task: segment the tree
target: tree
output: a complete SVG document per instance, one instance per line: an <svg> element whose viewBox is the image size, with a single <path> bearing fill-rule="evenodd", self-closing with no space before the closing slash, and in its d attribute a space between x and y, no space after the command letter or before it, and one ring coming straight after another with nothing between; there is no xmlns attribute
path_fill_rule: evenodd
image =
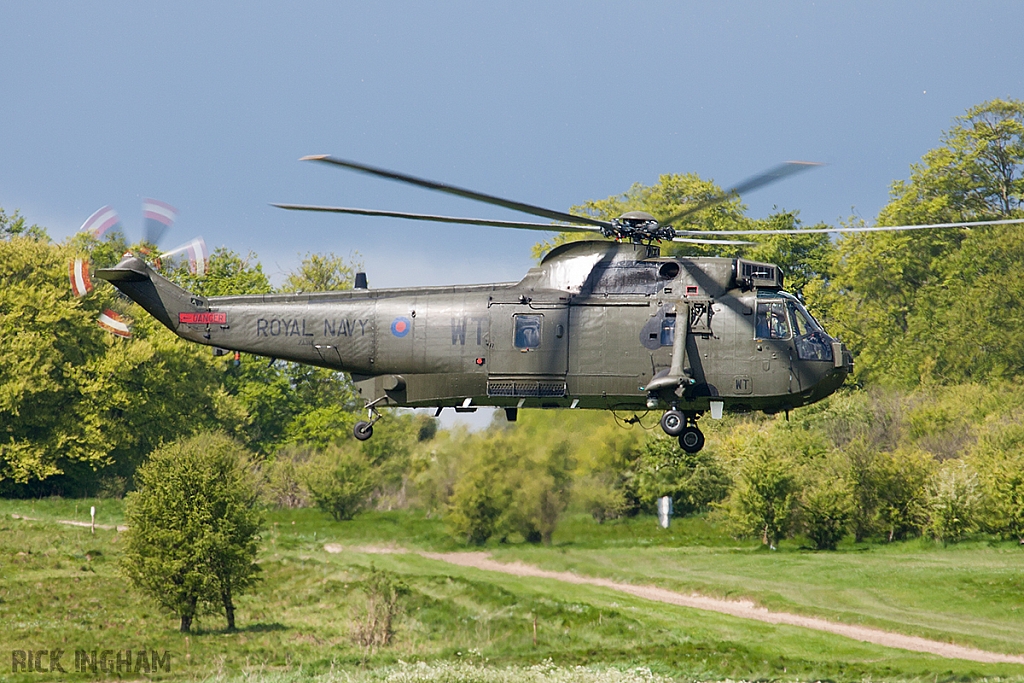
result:
<svg viewBox="0 0 1024 683"><path fill-rule="evenodd" d="M846 536L849 522L852 516L854 507L853 497L848 484L839 477L823 477L813 484L804 486L801 504L804 519L803 524L806 534L817 550L835 550L839 542Z"/></svg>
<svg viewBox="0 0 1024 683"><path fill-rule="evenodd" d="M160 443L203 428L232 422L232 399L218 393L222 364L194 345L183 342L136 307L118 298L113 288L99 282L93 292L79 299L72 296L68 282L68 263L86 252L20 234L0 242L0 479L32 486L36 494L59 493L95 494L99 479L112 473L129 481L136 465ZM104 308L120 309L134 321L132 339L114 338L95 323ZM90 238L87 245L98 249L100 244Z"/></svg>
<svg viewBox="0 0 1024 683"><path fill-rule="evenodd" d="M1019 227L850 234L838 241L829 284L814 290L814 309L850 347L857 358L857 376L863 380L910 386L922 381L952 382L1010 376L1024 371L1021 358L1024 323L1014 304L1024 292L1023 235ZM941 138L942 145L926 153L920 163L912 165L909 179L894 182L890 202L878 215L878 224L896 225L988 220L1024 216L1021 206L1024 190L1024 100L993 100L969 109Z"/></svg>
<svg viewBox="0 0 1024 683"><path fill-rule="evenodd" d="M290 292L315 292L349 290L353 288L355 272L363 266L357 262L350 263L332 252L327 254L319 254L307 253L297 270L289 274L281 291Z"/></svg>
<svg viewBox="0 0 1024 683"><path fill-rule="evenodd" d="M934 463L930 455L920 450L904 447L892 452L881 452L875 457L875 481L879 521L887 533L889 541L900 540L919 533L927 522L927 485Z"/></svg>
<svg viewBox="0 0 1024 683"><path fill-rule="evenodd" d="M127 526L120 569L133 585L180 618L180 631L188 632L197 613L204 607L224 610L228 630L235 630L234 598L255 584L260 569L255 561L264 519L258 505L259 487L249 455L241 444L222 434L205 432L158 449L137 472L137 490L129 494L124 507Z"/></svg>

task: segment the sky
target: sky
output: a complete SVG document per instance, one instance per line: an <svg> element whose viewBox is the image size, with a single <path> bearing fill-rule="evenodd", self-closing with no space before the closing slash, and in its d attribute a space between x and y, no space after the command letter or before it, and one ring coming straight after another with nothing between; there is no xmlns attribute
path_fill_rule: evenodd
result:
<svg viewBox="0 0 1024 683"><path fill-rule="evenodd" d="M853 214L872 222L890 190L968 107L996 97L1024 97L1019 31L1024 22L1024 2L607 2L595 1L298 3L224 2L10 2L0 4L0 207L43 226L59 241L76 231L93 211L109 203L119 210L130 237L142 234L141 199L149 196L169 202L181 212L165 247L202 235L210 246L255 253L274 282L280 283L307 252L333 252L362 262L372 287L518 280L533 263L529 249L544 233L288 212L269 206L273 202L325 204L491 218L522 219L522 214L299 160L304 155L326 153L559 210L626 191L634 182L654 184L660 174L695 172L726 187L787 159L823 162L824 166L744 197L750 217L764 217L776 209L797 210L805 223L834 223Z"/></svg>

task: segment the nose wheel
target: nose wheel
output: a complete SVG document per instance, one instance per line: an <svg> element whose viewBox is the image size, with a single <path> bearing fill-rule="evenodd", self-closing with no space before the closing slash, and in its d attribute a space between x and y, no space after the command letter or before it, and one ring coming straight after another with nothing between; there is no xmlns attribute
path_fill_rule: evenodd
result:
<svg viewBox="0 0 1024 683"><path fill-rule="evenodd" d="M705 437L697 425L697 413L688 411L684 412L674 407L664 413L660 421L661 427L667 435L678 438L681 448L688 453L695 453L701 450L705 443Z"/></svg>
<svg viewBox="0 0 1024 683"><path fill-rule="evenodd" d="M705 443L705 438L703 434L696 425L692 425L685 428L678 438L681 448L688 453L697 453L702 449Z"/></svg>
<svg viewBox="0 0 1024 683"><path fill-rule="evenodd" d="M373 425L383 417L376 407L377 403L385 399L387 397L382 397L368 403L365 407L368 413L368 421L359 421L354 425L353 434L356 439L364 442L373 436Z"/></svg>

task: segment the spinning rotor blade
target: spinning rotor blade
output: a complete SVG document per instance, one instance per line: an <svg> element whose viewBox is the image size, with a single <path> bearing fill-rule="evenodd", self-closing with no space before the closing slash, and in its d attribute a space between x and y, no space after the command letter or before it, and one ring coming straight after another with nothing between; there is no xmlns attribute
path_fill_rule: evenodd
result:
<svg viewBox="0 0 1024 683"><path fill-rule="evenodd" d="M711 207L726 201L732 198L786 178L794 174L822 165L816 162L793 161L780 164L766 171L747 179L723 192L720 196L698 203L660 222L663 225L668 225L678 220L694 213ZM683 234L678 230L676 234Z"/></svg>
<svg viewBox="0 0 1024 683"><path fill-rule="evenodd" d="M336 158L329 155L312 155L299 159L318 161L331 164L352 170L470 199L558 221L596 226L600 228L610 228L612 223L569 214L477 192L388 170Z"/></svg>
<svg viewBox="0 0 1024 683"><path fill-rule="evenodd" d="M177 218L178 211L171 205L156 199L146 198L143 201L143 211L145 227L145 241L150 244L155 245L159 244L167 229L171 227Z"/></svg>
<svg viewBox="0 0 1024 683"><path fill-rule="evenodd" d="M271 204L276 207L291 210L338 213L371 216L378 216L446 223L474 225L493 227L526 229L557 232L561 231L595 233L601 233L601 229L593 226L550 224L444 216L358 208L287 204Z"/></svg>
<svg viewBox="0 0 1024 683"><path fill-rule="evenodd" d="M198 237L188 242L160 255L160 260L182 254L186 254L189 261L189 268L192 273L198 276L204 276L209 268L209 252L203 237Z"/></svg>
<svg viewBox="0 0 1024 683"><path fill-rule="evenodd" d="M726 235L793 234L850 233L900 231L930 229L955 228L1015 224L1024 223L1024 219L1004 219L1002 220L944 223L916 225L888 226L873 226L829 228L777 229L755 230L676 230L677 235Z"/></svg>
<svg viewBox="0 0 1024 683"><path fill-rule="evenodd" d="M705 245L720 245L733 246L757 244L754 242L739 240L704 239L680 237L675 237L670 241L682 243Z"/></svg>

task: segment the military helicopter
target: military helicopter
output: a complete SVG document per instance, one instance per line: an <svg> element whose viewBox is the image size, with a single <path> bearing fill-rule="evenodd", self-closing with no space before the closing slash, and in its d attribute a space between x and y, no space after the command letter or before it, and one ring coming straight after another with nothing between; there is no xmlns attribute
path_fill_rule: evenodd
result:
<svg viewBox="0 0 1024 683"><path fill-rule="evenodd" d="M804 162L784 163L663 220L637 210L610 221L572 215L325 155L306 159L532 214L558 223L538 223L467 218L342 207L274 204L285 209L536 230L584 232L613 239L570 242L553 249L518 282L395 289L368 289L365 274L357 274L354 290L336 292L202 297L180 288L130 252L116 266L96 271L183 339L214 347L214 353L244 352L348 372L364 400L368 418L355 425L354 438L368 440L384 406L429 407L469 412L480 406L501 407L512 422L520 408L603 409L617 411L663 411L659 425L689 453L700 451L705 441L697 422L705 413L718 420L727 412L783 412L821 400L838 389L853 369L853 356L842 342L830 336L795 296L783 290L783 274L776 265L738 258L662 257L657 242L672 241L706 244L744 244L718 237L781 233L840 232L832 228L752 231L698 231L672 228L672 224L696 212L817 165ZM906 230L1022 221L981 221L976 223L845 228L841 231Z"/></svg>

